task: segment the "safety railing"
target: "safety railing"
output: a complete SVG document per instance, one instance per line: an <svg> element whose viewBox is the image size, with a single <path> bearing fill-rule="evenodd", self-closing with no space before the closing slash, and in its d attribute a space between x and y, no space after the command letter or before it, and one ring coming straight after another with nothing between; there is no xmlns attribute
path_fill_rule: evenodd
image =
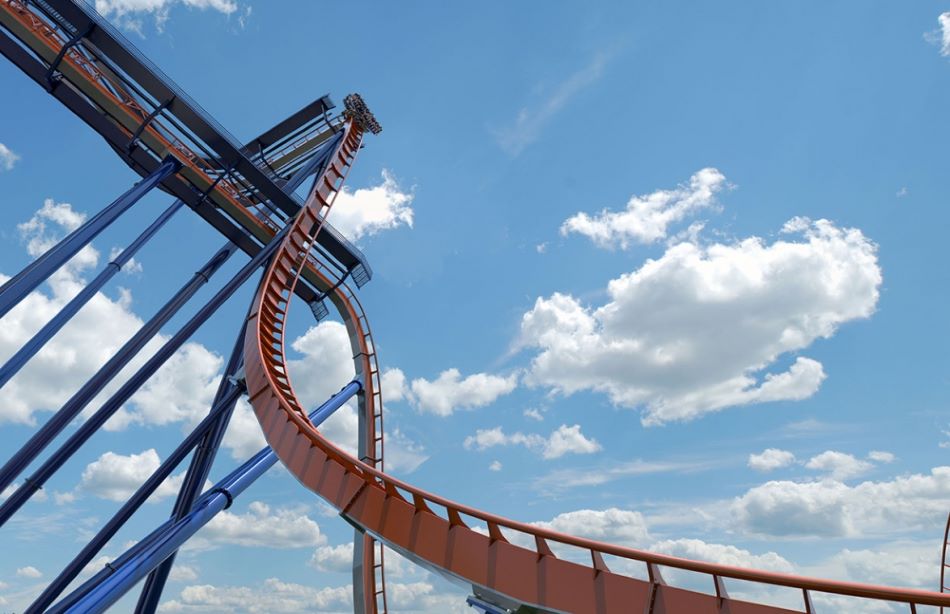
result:
<svg viewBox="0 0 950 614"><path fill-rule="evenodd" d="M309 423L296 397L286 369L283 333L293 289L309 259L308 250L345 177L359 142L359 132L350 121L337 157L317 183L316 191L298 216L267 273L258 294L244 345L250 399L270 445L293 474L369 533L474 584L481 584L527 603L569 611L603 611L597 600L622 594L645 600L648 612L694 611L716 599L719 610L727 600L743 612L788 612L793 610L730 599L726 590L725 579L748 581L771 587L786 587L799 591L804 612L814 613L813 592L907 604L913 613L918 605L950 606L950 595L928 591L846 582L716 564L619 546L565 534L482 511L422 490L384 472L382 467L353 457L326 439ZM709 595L665 584L660 567L695 572L709 577ZM607 566L606 555L644 565L646 582L615 573ZM367 361L376 353L364 312L354 309L356 331L363 335L359 346ZM379 368L364 371L368 394L378 403ZM581 556L560 557L554 550L567 549ZM514 536L524 536L527 546Z"/></svg>

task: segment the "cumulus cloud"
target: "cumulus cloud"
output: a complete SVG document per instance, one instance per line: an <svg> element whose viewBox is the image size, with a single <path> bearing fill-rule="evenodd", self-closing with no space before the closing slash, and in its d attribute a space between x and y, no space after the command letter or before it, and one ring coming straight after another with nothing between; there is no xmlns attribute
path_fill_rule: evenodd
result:
<svg viewBox="0 0 950 614"><path fill-rule="evenodd" d="M830 221L795 218L782 229L799 240L778 240L770 244L754 236L733 244L698 245L684 242L669 248L659 259L649 260L639 269L608 282L608 301L599 307L589 307L573 296L557 293L541 299L522 317L519 346L538 349L524 381L566 395L583 390L603 391L618 406L642 408L644 425L687 420L731 406L807 398L816 392L826 375L820 362L798 355L784 371L766 371L785 355L791 357L820 338L830 338L843 323L872 315L876 306L882 277L876 255L876 246L857 229L839 228Z"/></svg>
<svg viewBox="0 0 950 614"><path fill-rule="evenodd" d="M301 357L288 360L288 369L298 398L305 406L313 410L355 377L348 335L344 324L333 321L325 321L309 329L292 343L293 348ZM428 458L423 447L397 428L387 433L386 446L386 469L408 474L415 470ZM350 400L319 427L323 435L352 454L356 455L358 436L358 418L355 401ZM391 369L383 373L382 390L386 400L392 400L393 393L405 388L405 378L399 369ZM251 415L255 428L260 431L255 418Z"/></svg>
<svg viewBox="0 0 950 614"><path fill-rule="evenodd" d="M381 386L385 402L386 401L398 402L408 398L411 393L408 387L407 379L403 371L397 368L390 368L384 370L381 377Z"/></svg>
<svg viewBox="0 0 950 614"><path fill-rule="evenodd" d="M566 454L588 454L600 451L602 447L597 441L582 434L579 425L568 426L563 424L547 437L537 434L524 434L520 432L505 434L500 426L490 429L478 429L475 435L467 437L464 442L464 448L483 450L496 446L520 445L539 453L546 459L558 458Z"/></svg>
<svg viewBox="0 0 950 614"><path fill-rule="evenodd" d="M4 144L0 142L0 170L4 170L8 171L12 170L15 164L21 157L15 153L8 147Z"/></svg>
<svg viewBox="0 0 950 614"><path fill-rule="evenodd" d="M383 230L393 229L402 226L413 227L414 212L411 206L414 198L412 191L405 191L400 187L390 171L382 170L382 183L376 186L351 190L345 186L334 202L329 219L331 223L347 237L354 241L374 235Z"/></svg>
<svg viewBox="0 0 950 614"><path fill-rule="evenodd" d="M126 501L159 467L161 460L155 449L148 449L139 454L121 455L110 451L103 454L84 469L77 491L81 493L86 493L112 501ZM149 501L154 502L176 494L183 480L183 474L167 478L150 497Z"/></svg>
<svg viewBox="0 0 950 614"><path fill-rule="evenodd" d="M198 571L196 568L186 565L181 564L177 563L172 567L169 578L173 582L192 582L198 579Z"/></svg>
<svg viewBox="0 0 950 614"><path fill-rule="evenodd" d="M339 612L352 611L352 588L348 585L336 587L315 588L270 577L257 587L237 586L192 585L183 589L177 599L163 603L161 610L171 612L232 612L253 614L272 613L284 614L310 612ZM387 605L397 611L432 612L463 612L464 598L437 593L430 582L387 582Z"/></svg>
<svg viewBox="0 0 950 614"><path fill-rule="evenodd" d="M511 393L517 385L519 375L515 374L506 377L482 373L476 373L463 378L459 370L454 367L441 372L437 379L431 381L421 378L412 380L410 388L414 404L419 411L442 416L451 415L455 410L481 407L492 403L500 397Z"/></svg>
<svg viewBox="0 0 950 614"><path fill-rule="evenodd" d="M497 472L502 470L503 466L501 462L497 460L494 460L489 466L489 470Z"/></svg>
<svg viewBox="0 0 950 614"><path fill-rule="evenodd" d="M650 538L646 520L640 512L612 507L604 510L583 509L559 514L549 521L534 522L533 525L559 532L617 544L635 547L641 547L648 543Z"/></svg>
<svg viewBox="0 0 950 614"><path fill-rule="evenodd" d="M36 568L32 566L26 566L17 569L15 573L17 577L32 579L39 578L43 576L42 572Z"/></svg>
<svg viewBox="0 0 950 614"><path fill-rule="evenodd" d="M950 467L936 467L928 474L913 474L886 481L868 481L852 486L834 479L811 482L771 481L753 488L734 500L731 506L732 517L738 527L749 533L772 536L867 537L873 535L941 526L950 507Z"/></svg>
<svg viewBox="0 0 950 614"><path fill-rule="evenodd" d="M825 472L834 480L845 480L865 473L873 467L872 463L858 459L850 454L829 450L813 457L805 464L806 468Z"/></svg>
<svg viewBox="0 0 950 614"><path fill-rule="evenodd" d="M326 543L326 538L322 533L317 523L299 510L287 508L273 509L264 502L254 501L249 504L246 513L240 514L225 510L216 515L198 534L192 545L196 548L205 548L224 544L231 545L285 549L319 546Z"/></svg>
<svg viewBox="0 0 950 614"><path fill-rule="evenodd" d="M321 571L330 572L346 573L352 571L353 559L353 542L347 542L336 546L322 546L316 549L310 560L310 565Z"/></svg>
<svg viewBox="0 0 950 614"><path fill-rule="evenodd" d="M168 20L172 9L176 5L181 5L193 9L217 11L226 15L230 15L239 9L238 3L232 0L95 0L95 8L102 15L108 18L121 27L142 33L141 16L150 16L154 18L156 27L160 32ZM246 11L243 15L245 20L250 11Z"/></svg>
<svg viewBox="0 0 950 614"><path fill-rule="evenodd" d="M708 543L698 539L677 539L660 541L651 545L649 549L653 551L679 557L733 566L788 573L794 572L794 566L786 559L772 551L757 555L747 550L730 545Z"/></svg>
<svg viewBox="0 0 950 614"><path fill-rule="evenodd" d="M0 392L0 422L34 423L34 413L56 410L138 330L143 322L131 309L131 294L122 290L115 300L99 291L83 308ZM190 343L185 345L107 425L107 429L122 429L131 424L165 424L172 421L196 422L207 410L217 381L220 358L202 346ZM31 293L5 316L0 333L0 361L5 361L57 313L85 284L84 275L100 262L99 251L88 245L51 277L47 286ZM30 256L39 257L63 235L80 227L86 216L68 204L47 199L39 210L27 221L17 226ZM107 397L168 338L158 334L87 407L85 415L97 409Z"/></svg>
<svg viewBox="0 0 950 614"><path fill-rule="evenodd" d="M276 578L268 578L258 587L234 586L192 585L184 588L177 599L168 601L162 605L163 611L176 612L194 612L223 611L255 614L270 613L292 613L317 611L347 611L352 609L352 596L350 586L318 588L282 581Z"/></svg>
<svg viewBox="0 0 950 614"><path fill-rule="evenodd" d="M941 30L932 39L939 45L941 56L950 57L950 12L944 12L938 16L938 22Z"/></svg>
<svg viewBox="0 0 950 614"><path fill-rule="evenodd" d="M653 243L666 237L669 226L700 210L716 206L715 195L726 186L725 176L715 168L705 168L692 175L688 182L670 190L658 190L649 194L631 196L624 211L617 212L604 209L598 214L591 216L584 212L577 213L562 224L560 231L562 235L577 233L588 237L600 247L627 249L632 242Z"/></svg>
<svg viewBox="0 0 950 614"><path fill-rule="evenodd" d="M784 450L769 448L758 454L750 454L748 461L748 466L757 471L767 472L788 466L795 462L795 457L793 453Z"/></svg>

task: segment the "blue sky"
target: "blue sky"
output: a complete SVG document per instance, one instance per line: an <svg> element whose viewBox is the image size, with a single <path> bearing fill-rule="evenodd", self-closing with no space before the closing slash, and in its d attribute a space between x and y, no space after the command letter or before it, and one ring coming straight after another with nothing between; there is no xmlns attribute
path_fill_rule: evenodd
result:
<svg viewBox="0 0 950 614"><path fill-rule="evenodd" d="M389 469L426 489L499 514L601 539L685 556L851 580L937 588L940 537L950 504L950 431L945 262L947 105L950 100L950 3L605 3L573 7L533 4L352 3L345 12L321 3L267 3L250 0L106 0L97 4L154 61L241 140L250 138L323 93L361 92L385 128L362 152L332 221L357 240L376 273L362 292L384 367ZM251 293L245 287L122 413L68 464L20 520L0 529L0 609L22 609L206 410ZM169 611L348 611L347 525L278 467L184 551L162 607ZM46 243L109 202L135 179L100 138L11 65L0 61L0 194L7 218L0 232L0 273L15 274ZM184 210L136 259L142 269L122 273L17 379L0 392L0 449L13 450L224 241L196 215ZM157 193L148 197L2 324L0 355L6 357L169 202ZM300 306L294 318L294 385L311 404L325 399L352 375L341 326L331 321L314 328ZM394 611L464 611L465 591L397 561L391 578ZM260 444L258 426L243 408L212 475L222 476ZM104 552L112 558L167 516L172 500L147 505ZM345 444L353 437L355 417L345 409L325 429ZM240 256L217 279L244 264Z"/></svg>

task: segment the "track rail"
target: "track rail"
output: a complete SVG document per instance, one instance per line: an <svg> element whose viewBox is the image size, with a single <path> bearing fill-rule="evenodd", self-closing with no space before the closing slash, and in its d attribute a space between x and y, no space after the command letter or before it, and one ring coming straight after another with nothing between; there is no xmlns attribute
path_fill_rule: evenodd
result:
<svg viewBox="0 0 950 614"><path fill-rule="evenodd" d="M907 604L914 613L917 605L949 606L950 594L821 579L702 562L608 544L559 533L478 510L425 491L384 473L367 455L356 459L324 438L309 421L304 408L296 398L285 364L284 329L295 284L310 259L308 254L361 143L362 129L351 120L333 162L316 183L316 188L293 223L264 277L249 316L244 349L249 398L270 446L299 481L339 510L346 519L388 546L435 570L527 605L560 612L721 612L763 614L799 611L814 612L810 593L817 592ZM348 312L348 330L360 337L357 360L374 418L381 420L378 370L368 358L376 353L362 309ZM802 611L732 599L726 594L724 579L734 579L798 590L802 599ZM710 595L664 584L660 566L701 573L710 578ZM648 580L642 580L609 570L605 554L644 564ZM367 589L362 607L367 612L380 611ZM559 558L551 544L567 548L580 557ZM519 534L534 547L517 545L508 539ZM573 561L587 557L589 565Z"/></svg>

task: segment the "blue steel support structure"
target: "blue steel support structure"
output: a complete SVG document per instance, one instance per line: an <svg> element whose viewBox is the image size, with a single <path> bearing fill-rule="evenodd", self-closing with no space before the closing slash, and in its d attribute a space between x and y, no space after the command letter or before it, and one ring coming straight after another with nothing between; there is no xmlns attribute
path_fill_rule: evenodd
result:
<svg viewBox="0 0 950 614"><path fill-rule="evenodd" d="M0 52L85 122L143 179L0 287L0 319L155 186L179 199L0 368L0 388L7 384L173 215L184 203L230 240L0 468L0 492L20 479L20 486L0 506L0 527L121 407L270 255L284 235L260 229L286 226L303 204L293 193L307 178L324 172L342 137L342 117L328 114L333 105L328 96L321 97L242 147L203 110L84 3L73 0L34 0L20 4L0 3ZM47 608L165 478L195 450L171 518L55 606L52 611L101 611L149 574L137 611L154 613L176 551L201 526L278 460L275 454L266 449L205 494L200 494L244 385L224 379L207 416L45 590L28 611L37 612ZM253 259L160 348L118 391L44 460L39 457L141 351L238 249ZM361 288L373 274L363 255L327 222L312 245L313 256L329 267L331 277L350 278ZM312 306L336 289L311 276L298 285L294 293ZM354 381L310 416L317 425L362 388ZM102 72L69 71L62 68L78 56ZM239 373L242 356L235 350L225 373ZM63 45L53 60L43 50L62 38ZM39 466L25 482L22 477L35 461Z"/></svg>
<svg viewBox="0 0 950 614"><path fill-rule="evenodd" d="M72 299L0 368L0 388L7 384L12 377L128 262L171 218L184 204L182 200L177 200L168 208L138 237L127 247Z"/></svg>
<svg viewBox="0 0 950 614"><path fill-rule="evenodd" d="M139 581L175 552L192 536L218 513L230 506L235 498L277 462L277 457L270 448L265 448L218 483L203 496L191 512L174 522L170 521L152 533L97 575L98 582L87 582L46 612L50 614L65 612L75 613L102 612L117 601ZM314 426L319 426L347 401L361 390L362 386L358 380L354 380L309 415Z"/></svg>
<svg viewBox="0 0 950 614"><path fill-rule="evenodd" d="M16 478L80 412L128 363L181 308L220 268L238 249L233 243L228 243L214 254L175 294L129 341L58 410L7 462L0 470L0 492L8 487Z"/></svg>
<svg viewBox="0 0 950 614"><path fill-rule="evenodd" d="M182 168L180 162L172 157L166 157L158 168L52 248L0 288L0 317L5 315L24 298L73 256L153 188Z"/></svg>
<svg viewBox="0 0 950 614"><path fill-rule="evenodd" d="M230 390L216 403L209 413L163 462L65 568L46 588L26 611L27 614L36 614L45 610L96 555L135 512L168 477L199 441L214 425L222 414L228 413L237 399L244 391L243 386L232 386Z"/></svg>
<svg viewBox="0 0 950 614"><path fill-rule="evenodd" d="M172 518L178 520L187 515L191 510L209 473L218 449L226 431L233 409L233 403L230 409L223 413L214 426L205 436L197 447L173 508ZM144 585L135 610L136 614L152 614L156 611L166 582L174 563L175 553L171 554L161 565L150 573ZM343 135L342 131L323 145L307 164L295 173L284 186L287 191L293 192L311 175L318 176L329 162L330 157ZM239 336L224 373L236 373L242 361L243 328ZM234 385L226 375L220 382L213 405L217 403Z"/></svg>
<svg viewBox="0 0 950 614"><path fill-rule="evenodd" d="M269 257L281 242L286 230L282 230L224 286L143 365L108 401L82 424L72 436L55 452L0 506L0 526L4 523L107 421L171 356Z"/></svg>

